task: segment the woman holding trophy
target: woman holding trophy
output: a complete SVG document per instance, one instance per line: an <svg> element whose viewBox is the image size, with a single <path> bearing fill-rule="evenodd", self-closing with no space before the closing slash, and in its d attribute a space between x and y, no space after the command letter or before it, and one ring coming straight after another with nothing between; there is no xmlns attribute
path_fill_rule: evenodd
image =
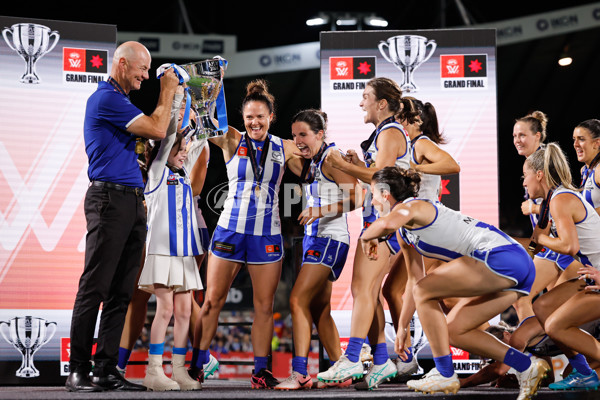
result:
<svg viewBox="0 0 600 400"><path fill-rule="evenodd" d="M298 150L292 141L282 139L269 133L269 129L274 119L274 97L269 93L266 81L259 80L248 83L246 96L242 102L242 114L246 132L241 132L230 126L224 135L208 138L212 143L221 148L226 164L229 186L229 192L212 238L207 267L207 289L202 311L202 328L197 365L200 369L206 363L213 371L217 366L210 363L209 346L217 330L219 314L224 304L232 282L243 265L247 265L253 288L254 319L251 336L254 353L254 372L251 378L252 388L272 388L279 383L268 369L268 361L274 327L273 316L273 305L275 292L280 279L283 255L283 244L278 204L278 192L285 168L293 158L299 160L299 156L294 154Z"/></svg>

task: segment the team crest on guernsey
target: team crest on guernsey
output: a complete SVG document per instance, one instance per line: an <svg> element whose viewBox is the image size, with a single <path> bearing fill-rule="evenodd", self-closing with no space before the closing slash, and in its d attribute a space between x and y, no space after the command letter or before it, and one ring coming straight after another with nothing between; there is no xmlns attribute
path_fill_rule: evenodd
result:
<svg viewBox="0 0 600 400"><path fill-rule="evenodd" d="M167 181L166 184L169 185L178 185L179 182L178 179L177 175L170 175L167 177Z"/></svg>
<svg viewBox="0 0 600 400"><path fill-rule="evenodd" d="M272 161L281 164L283 163L283 156L281 152L279 151L273 151L272 154Z"/></svg>

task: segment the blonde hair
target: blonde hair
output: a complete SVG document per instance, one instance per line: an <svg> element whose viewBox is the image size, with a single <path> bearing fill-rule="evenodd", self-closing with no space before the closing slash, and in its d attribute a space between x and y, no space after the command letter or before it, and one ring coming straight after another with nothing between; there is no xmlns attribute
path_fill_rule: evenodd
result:
<svg viewBox="0 0 600 400"><path fill-rule="evenodd" d="M556 142L552 142L527 157L526 161L531 168L535 171L542 171L546 182L549 188L553 189L560 185L572 190L577 190L572 182L572 177L570 167L566 155Z"/></svg>

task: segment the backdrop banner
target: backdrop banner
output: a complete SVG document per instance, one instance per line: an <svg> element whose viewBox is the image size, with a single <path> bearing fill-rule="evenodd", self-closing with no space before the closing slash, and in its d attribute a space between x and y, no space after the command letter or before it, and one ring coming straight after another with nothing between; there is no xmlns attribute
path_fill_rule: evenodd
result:
<svg viewBox="0 0 600 400"><path fill-rule="evenodd" d="M0 372L3 384L22 384L26 385L64 383L68 365L60 360L68 359L71 312L84 262L84 249L86 229L83 204L88 184L86 156L83 139L83 124L86 101L100 81L106 81L116 42L116 26L0 16L0 25L3 37L0 41L0 154L0 266Z"/></svg>

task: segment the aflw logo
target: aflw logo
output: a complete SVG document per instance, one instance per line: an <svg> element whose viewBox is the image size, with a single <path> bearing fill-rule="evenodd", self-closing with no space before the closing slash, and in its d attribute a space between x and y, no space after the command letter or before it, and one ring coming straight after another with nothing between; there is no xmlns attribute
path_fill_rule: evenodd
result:
<svg viewBox="0 0 600 400"><path fill-rule="evenodd" d="M329 59L330 69L330 80L367 80L376 76L376 57L332 57Z"/></svg>
<svg viewBox="0 0 600 400"><path fill-rule="evenodd" d="M67 59L69 63L70 66L77 69L81 68L82 62L80 54L76 52L71 52L73 53L70 53Z"/></svg>
<svg viewBox="0 0 600 400"><path fill-rule="evenodd" d="M349 67L346 61L338 61L336 64L335 68L336 72L339 77L344 77L348 76L349 72Z"/></svg>

